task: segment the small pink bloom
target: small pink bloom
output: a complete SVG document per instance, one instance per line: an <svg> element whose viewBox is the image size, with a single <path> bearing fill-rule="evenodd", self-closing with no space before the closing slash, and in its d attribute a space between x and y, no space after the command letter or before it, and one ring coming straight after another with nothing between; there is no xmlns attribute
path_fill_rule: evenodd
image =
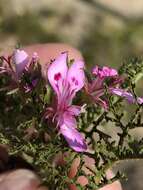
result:
<svg viewBox="0 0 143 190"><path fill-rule="evenodd" d="M113 69L109 67L105 66L101 68L97 66L95 67L94 68L92 73L96 76L101 77L99 78L110 77L117 76L118 74L117 70Z"/></svg>
<svg viewBox="0 0 143 190"><path fill-rule="evenodd" d="M118 74L118 72L114 69L107 67L108 66L101 67L95 66L92 72L95 77L92 81L91 83L87 82L85 86L85 89L87 93L91 98L91 100L95 103L100 105L105 109L107 110L108 108L108 102L105 96L104 97L105 91L104 84L106 80L106 79L110 79L107 90L108 90L108 94L109 93L120 96L126 99L129 103L133 103L138 102L136 103L142 104L143 102L143 98L137 98L137 101L135 98L132 93L128 92L120 87L120 85L123 81L122 80Z"/></svg>
<svg viewBox="0 0 143 190"><path fill-rule="evenodd" d="M84 62L82 61L75 61L68 69L67 62L68 60L67 53L63 53L49 66L48 71L48 79L52 87L56 94L57 100L57 102L55 110L54 118L56 121L59 128L60 133L63 135L71 148L78 152L82 152L86 151L87 147L83 137L82 136L77 130L76 127L76 121L75 116L79 115L81 111L81 107L79 106L72 105L72 101L76 94L84 85L85 76L84 75Z"/></svg>
<svg viewBox="0 0 143 190"><path fill-rule="evenodd" d="M103 67L95 66L93 69L92 73L94 77L94 78L91 83L90 81L89 83L88 80L85 86L86 93L89 95L92 101L93 102L100 105L102 107L106 110L108 109L108 102L106 98L104 96L105 92L104 83L106 79L112 79L112 83L108 86L112 87L116 86L114 85L120 84L121 80L118 75L118 72L114 69L110 68L106 66Z"/></svg>

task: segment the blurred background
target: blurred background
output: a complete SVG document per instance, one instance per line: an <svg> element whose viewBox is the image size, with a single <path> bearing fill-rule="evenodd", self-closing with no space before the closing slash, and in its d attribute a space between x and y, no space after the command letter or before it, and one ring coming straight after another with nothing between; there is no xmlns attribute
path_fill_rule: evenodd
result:
<svg viewBox="0 0 143 190"><path fill-rule="evenodd" d="M142 56L143 52L143 0L75 0L42 0L38 1L34 0L0 0L0 52L14 48L19 43L23 45L27 45L37 43L60 42L69 44L79 49L83 54L88 67L91 68L93 64L108 65L118 68L120 66L124 59L134 56ZM130 180L122 182L124 190L143 190L143 185L142 181L143 175L143 161L128 161L125 163L121 164L121 169L128 173L129 179ZM139 129L134 134L137 138L143 136L143 132Z"/></svg>

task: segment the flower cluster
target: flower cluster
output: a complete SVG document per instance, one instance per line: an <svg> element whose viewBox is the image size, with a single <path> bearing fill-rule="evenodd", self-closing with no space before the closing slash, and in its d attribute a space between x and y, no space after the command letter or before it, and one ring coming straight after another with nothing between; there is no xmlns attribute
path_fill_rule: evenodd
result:
<svg viewBox="0 0 143 190"><path fill-rule="evenodd" d="M121 97L125 99L130 103L143 104L143 98L136 98L131 92L121 87L124 81L115 69L110 68L106 66L102 67L96 66L93 68L91 80L88 80L85 73L85 66L83 60L78 60L73 62L68 66L69 61L67 52L61 54L58 58L51 62L47 69L47 78L54 92L54 104L48 106L44 112L44 116L45 120L50 120L54 123L60 134L62 134L69 145L72 149L78 152L87 152L87 145L83 136L78 130L77 127L76 117L79 116L82 111L83 105L74 105L73 100L78 92L83 89L86 94L93 104L97 104L106 110L110 109L108 99L105 92L111 95L115 95ZM12 55L9 58L1 57L2 63L0 70L0 75L6 74L11 76L12 86L10 89L15 88L23 89L25 93L31 92L36 86L41 77L37 74L38 56L35 52L30 61L29 56L24 50L16 49ZM85 104L88 102L84 102Z"/></svg>
<svg viewBox="0 0 143 190"><path fill-rule="evenodd" d="M104 108L104 109L108 110L109 106L108 99L104 96L105 94L105 90L111 95L116 95L120 97L124 98L130 103L135 103L142 104L143 102L143 98L138 97L137 99L134 97L132 93L127 91L127 90L121 88L121 83L122 85L124 81L122 77L118 75L118 73L116 69L110 68L106 66L103 67L95 66L92 72L93 78L91 81L87 81L85 86L85 90L86 92L90 97L93 103L98 104Z"/></svg>

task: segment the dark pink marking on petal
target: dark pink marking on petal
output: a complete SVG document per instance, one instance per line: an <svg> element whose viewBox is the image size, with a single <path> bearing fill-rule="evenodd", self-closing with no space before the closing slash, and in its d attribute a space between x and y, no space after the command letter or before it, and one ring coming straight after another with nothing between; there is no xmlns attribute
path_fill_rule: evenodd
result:
<svg viewBox="0 0 143 190"><path fill-rule="evenodd" d="M78 79L77 81L75 77L72 77L71 79L73 83L77 86L78 84Z"/></svg>
<svg viewBox="0 0 143 190"><path fill-rule="evenodd" d="M61 77L61 73L58 73L54 75L54 80L58 81Z"/></svg>

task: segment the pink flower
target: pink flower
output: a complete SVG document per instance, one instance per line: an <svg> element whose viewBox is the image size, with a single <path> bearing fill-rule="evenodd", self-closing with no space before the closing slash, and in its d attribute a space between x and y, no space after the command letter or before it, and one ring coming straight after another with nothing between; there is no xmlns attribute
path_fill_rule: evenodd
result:
<svg viewBox="0 0 143 190"><path fill-rule="evenodd" d="M131 92L127 92L127 90L120 88L120 86L123 81L116 70L109 67L101 67L95 66L92 73L95 78L91 81L93 82L87 82L85 86L85 89L87 93L90 97L93 102L98 104L102 106L103 108L107 110L108 108L108 102L105 96L105 90L104 83L108 80L108 87L106 90L108 90L108 94L109 93L125 98L129 103L136 103L142 104L143 102L143 98L137 98L137 101Z"/></svg>
<svg viewBox="0 0 143 190"><path fill-rule="evenodd" d="M137 97L137 99L134 97L132 93L128 92L123 89L117 88L110 88L110 91L111 93L124 98L130 103L134 103L143 104L143 98L139 97Z"/></svg>
<svg viewBox="0 0 143 190"><path fill-rule="evenodd" d="M75 117L79 115L81 111L81 107L79 106L72 105L72 101L78 91L84 86L84 82L85 78L83 68L84 70L84 62L82 61L75 61L68 69L67 62L68 60L67 53L63 53L49 66L48 71L48 79L56 95L57 103L56 102L56 107L54 110L54 120L56 120L60 132L65 138L71 148L78 152L82 152L86 151L87 147L83 137L82 136L77 130L76 127L77 125Z"/></svg>
<svg viewBox="0 0 143 190"><path fill-rule="evenodd" d="M118 72L114 69L107 67L108 66L100 67L96 66L96 68L95 66L92 72L93 74L101 78L109 77L113 77L118 75Z"/></svg>
<svg viewBox="0 0 143 190"><path fill-rule="evenodd" d="M6 73L11 76L12 81L12 85L11 88L17 88L17 86L23 89L24 89L25 92L28 92L32 90L36 85L38 81L37 77L34 76L35 63L37 62L38 58L37 54L35 52L33 55L31 61L29 57L29 55L23 50L17 49L13 52L12 56L8 57L9 58L1 57L3 64L1 68L0 66L0 74L2 74ZM26 79L28 75L28 82L23 80L25 77Z"/></svg>

